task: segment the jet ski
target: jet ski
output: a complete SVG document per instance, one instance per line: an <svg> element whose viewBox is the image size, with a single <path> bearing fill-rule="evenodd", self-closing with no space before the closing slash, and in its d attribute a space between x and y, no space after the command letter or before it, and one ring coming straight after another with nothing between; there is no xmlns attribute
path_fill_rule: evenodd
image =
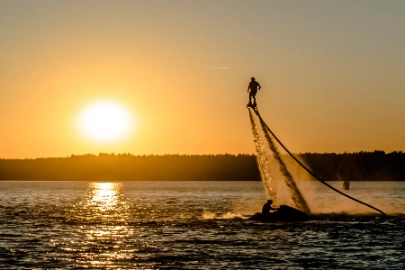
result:
<svg viewBox="0 0 405 270"><path fill-rule="evenodd" d="M264 222L289 222L306 221L310 219L309 215L299 210L289 206L285 205L281 205L279 208L274 211L267 213L269 214L257 213L253 215L253 216L248 219L252 220Z"/></svg>

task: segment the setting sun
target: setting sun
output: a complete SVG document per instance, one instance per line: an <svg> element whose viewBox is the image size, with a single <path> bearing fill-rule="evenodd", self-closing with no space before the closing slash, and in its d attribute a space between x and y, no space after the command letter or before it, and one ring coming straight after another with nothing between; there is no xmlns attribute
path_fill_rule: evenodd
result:
<svg viewBox="0 0 405 270"><path fill-rule="evenodd" d="M79 126L82 133L92 140L101 141L112 141L120 139L127 135L133 123L132 122L131 116L123 106L117 103L104 101L94 103L87 107L81 114L79 118Z"/></svg>

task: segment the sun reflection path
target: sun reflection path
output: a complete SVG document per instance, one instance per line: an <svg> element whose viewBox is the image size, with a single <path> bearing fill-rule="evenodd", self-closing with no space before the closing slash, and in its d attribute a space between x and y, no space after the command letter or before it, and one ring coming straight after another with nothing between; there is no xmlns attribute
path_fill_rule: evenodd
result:
<svg viewBox="0 0 405 270"><path fill-rule="evenodd" d="M104 211L113 209L117 206L118 202L119 190L121 186L120 184L116 183L92 183L90 188L91 188L92 195L91 200L88 202L93 205L97 205L100 211Z"/></svg>
<svg viewBox="0 0 405 270"><path fill-rule="evenodd" d="M131 213L131 204L125 198L121 190L123 185L120 183L91 183L89 186L89 192L82 204L82 214L85 215L85 219L91 221L101 222L104 224L109 224L126 223Z"/></svg>
<svg viewBox="0 0 405 270"><path fill-rule="evenodd" d="M131 238L134 234L133 228L128 227L127 223L130 215L130 204L125 198L121 192L122 184L118 183L91 183L89 186L89 192L83 207L92 223L81 226L76 233L85 237L80 243L76 243L81 248L81 258L76 261L86 267L107 268L117 268L121 261L126 261L132 258L134 250L128 249L125 244L128 238Z"/></svg>

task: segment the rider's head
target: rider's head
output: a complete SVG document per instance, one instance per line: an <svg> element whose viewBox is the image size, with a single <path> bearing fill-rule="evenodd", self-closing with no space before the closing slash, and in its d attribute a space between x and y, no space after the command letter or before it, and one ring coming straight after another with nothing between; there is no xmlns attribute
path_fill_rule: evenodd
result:
<svg viewBox="0 0 405 270"><path fill-rule="evenodd" d="M268 204L272 204L274 202L272 200L268 200L267 202Z"/></svg>
<svg viewBox="0 0 405 270"><path fill-rule="evenodd" d="M251 81L255 81L255 77L251 77Z"/></svg>

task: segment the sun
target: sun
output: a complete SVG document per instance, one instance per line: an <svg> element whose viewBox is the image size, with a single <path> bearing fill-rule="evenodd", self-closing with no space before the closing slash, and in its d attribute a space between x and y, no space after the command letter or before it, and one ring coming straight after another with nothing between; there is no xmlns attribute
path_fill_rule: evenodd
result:
<svg viewBox="0 0 405 270"><path fill-rule="evenodd" d="M86 107L79 117L79 127L82 133L90 139L102 142L119 140L128 135L131 128L132 128L133 122L131 115L126 109L125 107L118 103L107 101L98 101Z"/></svg>

